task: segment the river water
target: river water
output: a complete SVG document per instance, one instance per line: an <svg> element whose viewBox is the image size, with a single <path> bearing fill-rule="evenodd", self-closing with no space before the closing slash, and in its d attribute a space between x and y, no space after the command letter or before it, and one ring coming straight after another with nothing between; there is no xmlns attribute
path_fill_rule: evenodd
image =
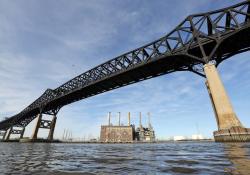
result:
<svg viewBox="0 0 250 175"><path fill-rule="evenodd" d="M181 174L243 174L250 174L250 144L228 144L208 142L169 142L171 143L151 144L67 144L55 143L51 144L41 143L0 143L0 174L84 174L88 175L93 174Z"/></svg>

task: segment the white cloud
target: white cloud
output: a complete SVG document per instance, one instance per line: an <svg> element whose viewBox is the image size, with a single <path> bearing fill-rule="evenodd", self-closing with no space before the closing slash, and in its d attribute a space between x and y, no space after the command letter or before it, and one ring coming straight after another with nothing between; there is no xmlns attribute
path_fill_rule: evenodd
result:
<svg viewBox="0 0 250 175"><path fill-rule="evenodd" d="M103 62L124 52L156 39L172 29L185 17L190 13L204 11L211 8L216 9L208 0L202 1L190 0L185 4L179 0L172 4L164 1L148 1L143 4L139 1L118 2L114 1L75 1L71 4L66 1L55 2L47 1L31 1L25 3L18 1L0 1L0 82L0 118L17 113L38 97L48 88L55 88L77 75ZM73 104L63 108L59 114L56 136L61 136L64 128L71 128L76 136L82 136L91 133L96 136L99 134L99 126L106 121L106 113L110 111L116 112L120 111L125 115L128 111L132 112L134 120L138 122L136 117L141 110L144 114L150 110L154 118L153 123L160 135L171 134L178 129L183 131L185 124L191 127L193 121L200 121L205 124L215 128L215 119L211 120L212 110L203 79L186 72L171 74L122 88L93 97ZM238 66L249 74L248 61L234 61L237 65L233 67L228 66L222 73L223 79L226 83L239 76ZM225 2L220 0L215 3L222 7ZM178 121L183 121L177 126ZM245 82L244 87L249 86ZM210 132L210 128L204 132ZM232 71L227 71L228 67Z"/></svg>

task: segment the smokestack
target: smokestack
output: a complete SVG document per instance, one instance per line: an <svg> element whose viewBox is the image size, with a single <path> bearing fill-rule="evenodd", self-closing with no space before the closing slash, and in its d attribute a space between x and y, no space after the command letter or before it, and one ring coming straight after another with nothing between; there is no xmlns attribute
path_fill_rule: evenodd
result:
<svg viewBox="0 0 250 175"><path fill-rule="evenodd" d="M128 126L130 126L130 111L128 114Z"/></svg>
<svg viewBox="0 0 250 175"><path fill-rule="evenodd" d="M119 127L120 125L121 112L118 112L119 122Z"/></svg>
<svg viewBox="0 0 250 175"><path fill-rule="evenodd" d="M149 129L151 126L150 113L149 111L148 113L148 125Z"/></svg>
<svg viewBox="0 0 250 175"><path fill-rule="evenodd" d="M109 112L108 117L108 124L110 127L111 123L111 112Z"/></svg>
<svg viewBox="0 0 250 175"><path fill-rule="evenodd" d="M141 119L142 115L141 117L141 111L140 113L139 122L141 128L142 126Z"/></svg>

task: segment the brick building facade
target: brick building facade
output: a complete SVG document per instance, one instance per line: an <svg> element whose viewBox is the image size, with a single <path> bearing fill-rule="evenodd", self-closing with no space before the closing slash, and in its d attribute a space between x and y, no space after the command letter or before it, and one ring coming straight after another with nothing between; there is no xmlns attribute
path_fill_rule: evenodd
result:
<svg viewBox="0 0 250 175"><path fill-rule="evenodd" d="M100 141L103 142L115 142L117 143L122 142L120 143L129 142L133 142L134 138L135 129L133 125L129 126L109 126L105 125L107 126L101 126Z"/></svg>

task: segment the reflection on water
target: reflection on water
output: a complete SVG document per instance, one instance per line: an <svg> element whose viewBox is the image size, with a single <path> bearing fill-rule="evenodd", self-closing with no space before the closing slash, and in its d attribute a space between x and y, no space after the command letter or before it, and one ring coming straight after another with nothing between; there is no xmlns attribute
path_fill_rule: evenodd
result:
<svg viewBox="0 0 250 175"><path fill-rule="evenodd" d="M54 144L32 143L0 143L0 157L1 161L0 168L0 172L4 174L91 174L217 174L250 174L250 144L227 144L207 142L203 143L175 143L153 144L103 144Z"/></svg>
<svg viewBox="0 0 250 175"><path fill-rule="evenodd" d="M229 160L233 163L234 167L227 170L230 172L233 174L250 174L250 146L249 144L239 143L228 143L224 145L225 152Z"/></svg>

